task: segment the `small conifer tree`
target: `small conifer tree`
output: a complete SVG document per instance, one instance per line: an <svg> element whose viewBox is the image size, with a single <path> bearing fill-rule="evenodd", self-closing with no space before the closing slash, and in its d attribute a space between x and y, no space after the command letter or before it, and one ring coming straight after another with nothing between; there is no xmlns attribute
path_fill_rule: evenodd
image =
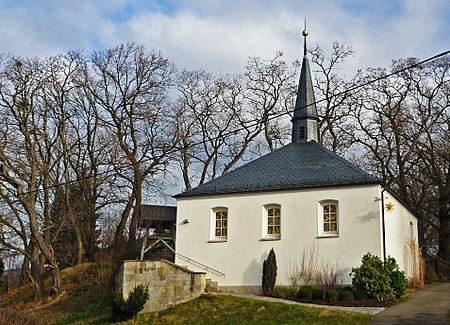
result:
<svg viewBox="0 0 450 325"><path fill-rule="evenodd" d="M269 253L268 257L263 263L263 271L262 282L263 294L269 296L271 295L276 282L277 270L276 257L273 249L273 247Z"/></svg>
<svg viewBox="0 0 450 325"><path fill-rule="evenodd" d="M113 300L112 313L113 321L125 321L130 319L139 313L143 309L145 304L149 298L149 289L148 285L139 284L130 292L128 297L125 301L121 292L116 292Z"/></svg>

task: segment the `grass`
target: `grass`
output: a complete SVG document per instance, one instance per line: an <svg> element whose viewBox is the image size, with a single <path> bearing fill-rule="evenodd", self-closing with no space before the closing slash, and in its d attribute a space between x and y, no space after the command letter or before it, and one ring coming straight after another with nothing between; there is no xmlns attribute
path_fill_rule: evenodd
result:
<svg viewBox="0 0 450 325"><path fill-rule="evenodd" d="M204 295L199 298L160 312L140 314L135 319L121 324L246 324L362 324L369 324L373 316L356 313L272 302L229 296L213 295ZM81 265L63 270L62 275L64 290L63 294L53 302L49 299L42 302L33 301L33 288L29 286L23 287L5 296L0 296L0 308L8 308L24 310L31 314L43 324L111 324L111 308L113 292L111 279L112 269L108 264L96 263ZM46 286L51 285L47 279Z"/></svg>
<svg viewBox="0 0 450 325"><path fill-rule="evenodd" d="M0 308L9 308L23 310L27 311L44 324L104 324L110 321L112 295L113 295L112 286L110 282L112 266L107 263L87 263L66 269L61 272L62 281L64 288L63 292L54 302L47 298L40 302L33 299L33 289L30 285L20 288L5 296L0 297ZM47 288L50 287L50 279L46 279L45 284Z"/></svg>
<svg viewBox="0 0 450 325"><path fill-rule="evenodd" d="M363 314L309 307L280 303L263 301L230 296L212 295L204 295L199 298L163 311L138 315L136 319L121 324L225 324L256 324L260 325L265 324L369 324L373 316Z"/></svg>

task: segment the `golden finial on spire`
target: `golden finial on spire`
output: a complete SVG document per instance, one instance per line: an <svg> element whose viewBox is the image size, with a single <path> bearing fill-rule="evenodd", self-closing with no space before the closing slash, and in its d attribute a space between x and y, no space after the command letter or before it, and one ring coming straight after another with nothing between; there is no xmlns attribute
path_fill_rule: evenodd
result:
<svg viewBox="0 0 450 325"><path fill-rule="evenodd" d="M302 35L304 38L304 53L305 57L307 55L307 51L306 38L307 37L309 33L306 27L306 19L305 17L304 30L302 31Z"/></svg>

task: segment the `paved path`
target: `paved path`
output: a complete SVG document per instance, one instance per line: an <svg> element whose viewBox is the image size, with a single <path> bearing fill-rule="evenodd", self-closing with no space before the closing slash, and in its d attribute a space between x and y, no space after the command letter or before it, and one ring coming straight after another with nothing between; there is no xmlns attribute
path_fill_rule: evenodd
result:
<svg viewBox="0 0 450 325"><path fill-rule="evenodd" d="M380 325L403 324L412 325L416 324L425 325L450 324L450 283L440 283L442 284L433 285L424 289L420 289L406 298L405 302L400 303L384 310L377 314L373 320L372 325Z"/></svg>

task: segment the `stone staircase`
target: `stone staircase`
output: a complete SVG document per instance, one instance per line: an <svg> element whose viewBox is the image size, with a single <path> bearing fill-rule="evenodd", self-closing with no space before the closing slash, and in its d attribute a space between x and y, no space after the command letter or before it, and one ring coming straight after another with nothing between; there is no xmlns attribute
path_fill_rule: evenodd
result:
<svg viewBox="0 0 450 325"><path fill-rule="evenodd" d="M218 286L218 282L217 281L213 281L210 279L206 279L206 284L205 293L215 293L219 292Z"/></svg>

